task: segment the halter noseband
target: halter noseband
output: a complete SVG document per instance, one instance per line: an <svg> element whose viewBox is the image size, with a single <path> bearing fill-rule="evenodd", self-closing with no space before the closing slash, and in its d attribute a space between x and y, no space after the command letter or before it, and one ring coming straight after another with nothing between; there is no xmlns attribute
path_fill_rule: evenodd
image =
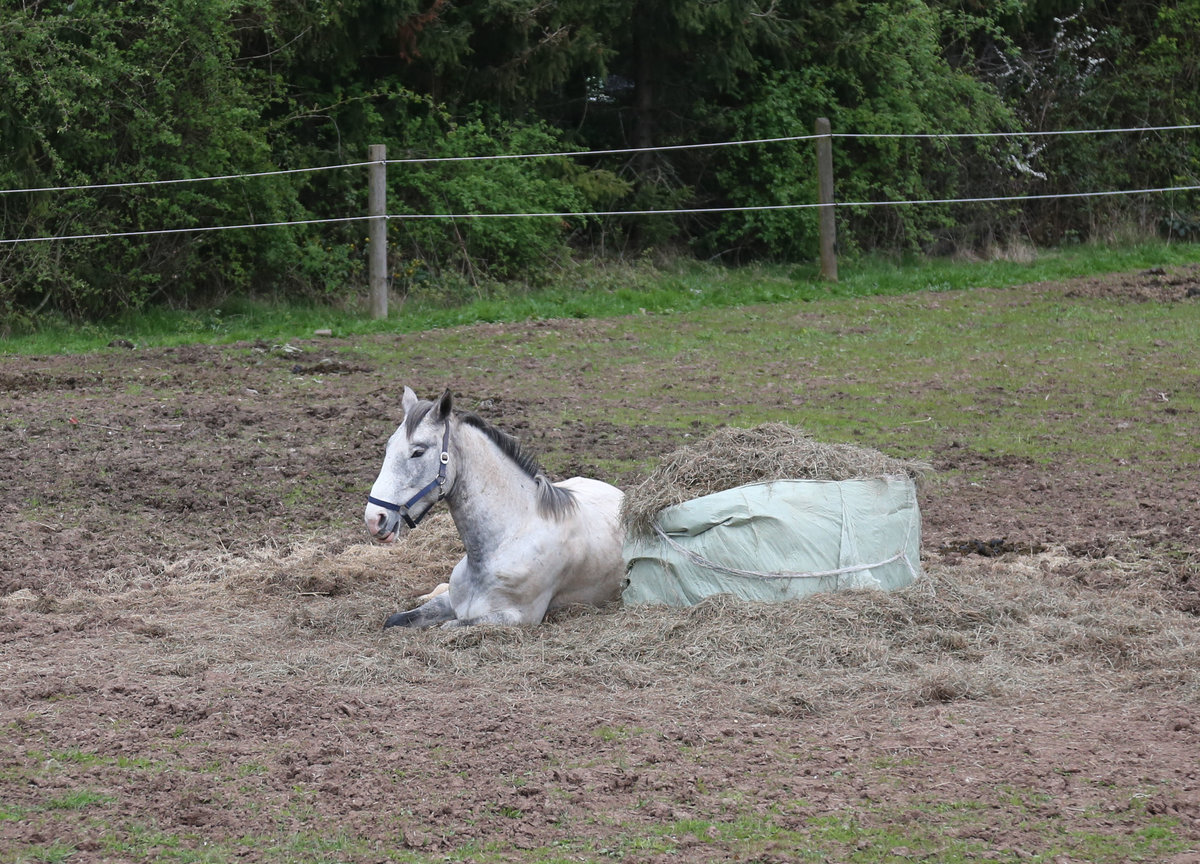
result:
<svg viewBox="0 0 1200 864"><path fill-rule="evenodd" d="M449 417L445 424L437 476L402 505L379 499L368 495L368 502L397 514L410 529L415 528L432 509L432 504L414 519L409 514L410 508L420 501L436 488L440 491L438 501L443 497L442 490L445 484L447 468L449 461L448 445L449 433Z"/></svg>

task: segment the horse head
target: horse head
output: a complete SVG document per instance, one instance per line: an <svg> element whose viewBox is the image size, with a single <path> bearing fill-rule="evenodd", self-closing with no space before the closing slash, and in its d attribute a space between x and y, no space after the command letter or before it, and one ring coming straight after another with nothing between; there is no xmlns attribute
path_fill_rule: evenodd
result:
<svg viewBox="0 0 1200 864"><path fill-rule="evenodd" d="M388 440L383 465L372 487L364 514L367 531L380 542L392 542L418 523L451 488L454 477L449 455L449 432L453 399L448 388L436 401L420 401L411 388L405 386L402 401L404 420Z"/></svg>

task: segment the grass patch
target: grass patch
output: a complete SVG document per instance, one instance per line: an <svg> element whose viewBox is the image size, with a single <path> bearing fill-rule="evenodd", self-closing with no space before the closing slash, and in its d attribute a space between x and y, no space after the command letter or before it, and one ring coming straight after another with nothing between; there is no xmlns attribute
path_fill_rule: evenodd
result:
<svg viewBox="0 0 1200 864"><path fill-rule="evenodd" d="M674 442L683 443L725 423L744 428L770 421L800 426L822 442L854 443L905 459L927 459L931 449L955 444L997 460L1013 458L1047 466L1065 458L1118 470L1175 452L1200 408L1200 375L1189 348L1200 325L1200 303L1121 302L1105 298L1067 297L1058 291L1002 290L984 297L978 292L827 299L821 302L699 310L673 317L668 328L656 316L634 316L596 324L588 341L523 373L579 393L625 369L619 393L598 388L587 399L561 398L561 423L635 425L646 422L631 406L667 399L672 406L669 419L655 418ZM488 346L476 342L474 354L453 347L447 361L492 369ZM610 466L636 476L657 462L649 457ZM612 460L614 456L598 446L594 458ZM553 469L556 454L545 453L544 463Z"/></svg>
<svg viewBox="0 0 1200 864"><path fill-rule="evenodd" d="M82 810L92 806L110 803L116 800L113 796L89 790L82 789L66 793L47 800L44 805L47 810Z"/></svg>
<svg viewBox="0 0 1200 864"><path fill-rule="evenodd" d="M419 864L450 861L495 862L521 861L536 864L621 860L633 855L672 855L687 851L724 860L761 860L784 856L791 860L816 862L830 860L870 864L898 864L915 860L935 860L949 864L963 864L976 860L1050 862L1065 856L1098 864L1159 860L1188 847L1177 835L1177 825L1161 819L1125 835L1059 831L1051 823L1021 825L1020 848L991 843L959 828L959 837L946 837L936 821L929 824L900 820L897 814L880 813L869 822L842 815L812 816L799 827L785 828L776 823L777 814L746 814L726 820L682 819L647 829L627 829L617 824L610 839L564 840L548 846L515 850L500 842L473 840L439 851L408 850L343 831L324 833L312 831L249 836L220 840L189 834L177 834L142 825L107 825L101 846L106 853L134 860L162 862L231 862L248 858L271 862L331 862L381 860ZM70 859L77 847L66 839L11 848L0 856L4 862L56 862ZM979 813L981 833L987 834L984 813Z"/></svg>
<svg viewBox="0 0 1200 864"><path fill-rule="evenodd" d="M56 864L70 859L77 851L73 845L58 840L49 844L38 844L30 846L19 852L10 860L14 862L43 862L43 864ZM7 859L0 857L0 862Z"/></svg>
<svg viewBox="0 0 1200 864"><path fill-rule="evenodd" d="M1125 835L1060 831L1053 823L1023 824L1012 846L982 839L995 833L987 808L969 808L956 814L957 836L946 836L940 817L929 822L908 820L903 814L880 811L862 819L848 815L810 816L801 827L785 828L778 824L778 814L745 814L728 820L682 819L654 828L651 832L626 834L617 845L591 851L619 858L634 853L678 854L686 848L708 848L706 855L733 860L773 860L780 856L799 861L842 861L860 864L900 864L916 860L934 860L948 864L964 864L977 860L1051 862L1065 857L1102 864L1157 860L1188 847L1177 835L1178 824L1160 820ZM978 823L979 837L962 828Z"/></svg>
<svg viewBox="0 0 1200 864"><path fill-rule="evenodd" d="M557 284L544 290L484 298L451 307L414 297L393 305L388 320L375 321L353 307L338 308L322 304L230 298L220 305L200 310L148 309L103 323L77 324L43 317L36 332L14 335L0 341L0 354L76 353L103 349L116 338L147 346L263 340L277 342L310 337L320 328L342 337L383 332L413 332L478 323L563 318L601 318L641 314L656 315L744 305L903 294L921 291L951 292L969 288L998 287L1159 266L1194 263L1200 255L1200 245L1156 242L1119 247L1091 245L1042 252L1030 263L1009 261L967 262L947 259L870 257L843 264L839 283L821 283L813 266L775 265L729 268L689 261L658 270L648 266L581 264L563 272Z"/></svg>

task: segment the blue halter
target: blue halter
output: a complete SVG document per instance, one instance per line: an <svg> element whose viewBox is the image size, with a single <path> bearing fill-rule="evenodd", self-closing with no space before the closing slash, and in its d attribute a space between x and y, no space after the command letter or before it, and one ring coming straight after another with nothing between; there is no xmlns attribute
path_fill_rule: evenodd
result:
<svg viewBox="0 0 1200 864"><path fill-rule="evenodd" d="M432 509L432 504L414 519L409 514L410 509L436 488L439 492L438 501L443 497L442 490L446 481L447 466L449 461L448 445L449 431L449 418L445 424L441 450L439 468L437 476L402 505L376 498L368 495L368 502L392 512L397 513L399 517L410 529L415 528Z"/></svg>

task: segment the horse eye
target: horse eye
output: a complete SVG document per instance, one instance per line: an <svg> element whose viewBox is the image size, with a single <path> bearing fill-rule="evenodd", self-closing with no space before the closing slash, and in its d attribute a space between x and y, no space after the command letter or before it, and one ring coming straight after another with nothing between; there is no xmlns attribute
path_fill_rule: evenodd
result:
<svg viewBox="0 0 1200 864"><path fill-rule="evenodd" d="M411 454L411 458L418 458L424 455L427 449L418 447L413 450Z"/></svg>

